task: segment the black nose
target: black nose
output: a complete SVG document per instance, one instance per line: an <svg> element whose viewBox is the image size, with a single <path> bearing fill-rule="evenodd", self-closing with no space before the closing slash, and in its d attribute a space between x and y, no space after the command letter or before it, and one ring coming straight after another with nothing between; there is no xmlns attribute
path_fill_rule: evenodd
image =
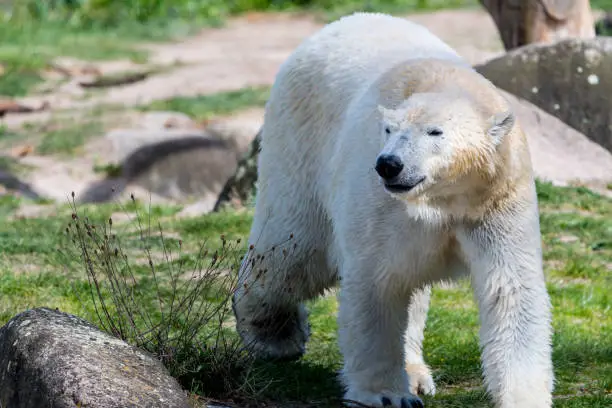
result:
<svg viewBox="0 0 612 408"><path fill-rule="evenodd" d="M387 180L395 177L399 175L402 170L404 166L401 160L398 156L394 155L389 155L385 154L379 156L376 162L375 170L382 178Z"/></svg>

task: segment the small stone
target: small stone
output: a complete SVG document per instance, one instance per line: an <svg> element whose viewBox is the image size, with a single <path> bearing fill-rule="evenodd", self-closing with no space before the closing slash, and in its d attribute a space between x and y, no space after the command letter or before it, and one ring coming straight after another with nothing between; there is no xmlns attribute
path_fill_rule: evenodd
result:
<svg viewBox="0 0 612 408"><path fill-rule="evenodd" d="M33 153L34 149L34 147L30 144L26 144L24 145L20 145L13 148L11 150L10 155L14 157L23 157Z"/></svg>
<svg viewBox="0 0 612 408"><path fill-rule="evenodd" d="M599 84L599 79L597 75L592 74L587 77L588 84L594 85Z"/></svg>

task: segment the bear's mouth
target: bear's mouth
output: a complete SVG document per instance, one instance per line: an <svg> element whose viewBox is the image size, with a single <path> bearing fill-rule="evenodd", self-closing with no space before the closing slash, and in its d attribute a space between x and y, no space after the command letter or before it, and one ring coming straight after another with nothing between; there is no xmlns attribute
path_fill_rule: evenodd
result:
<svg viewBox="0 0 612 408"><path fill-rule="evenodd" d="M392 183L394 184L385 183L384 186L386 190L392 193L402 193L410 191L423 182L427 178L423 175L422 177L413 182L407 183Z"/></svg>

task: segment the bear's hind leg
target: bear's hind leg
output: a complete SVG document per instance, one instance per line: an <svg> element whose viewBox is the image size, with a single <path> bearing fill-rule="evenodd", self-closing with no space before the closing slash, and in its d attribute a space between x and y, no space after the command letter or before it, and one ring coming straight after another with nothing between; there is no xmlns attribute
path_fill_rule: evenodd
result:
<svg viewBox="0 0 612 408"><path fill-rule="evenodd" d="M281 304L277 302L266 303L266 298L262 297L258 307L251 309L249 314L245 313L245 308L240 306L240 297L235 296L233 300L234 312L236 316L238 331L245 345L256 357L268 360L294 360L300 358L305 353L305 345L310 334L307 311L302 304L290 303Z"/></svg>
<svg viewBox="0 0 612 408"><path fill-rule="evenodd" d="M243 263L239 276L239 283L233 298L233 306L238 331L247 347L259 358L281 360L293 360L302 356L309 336L309 328L307 312L303 302L317 296L334 283L335 275L328 268L324 247L326 226L316 222L316 216L308 217L291 217L292 222L280 225L283 220L276 217L271 218L264 228L255 223L251 236L256 241ZM284 244L273 245L273 238L277 240L288 239ZM303 224L297 224L295 220L309 220ZM284 239L279 231L287 231Z"/></svg>

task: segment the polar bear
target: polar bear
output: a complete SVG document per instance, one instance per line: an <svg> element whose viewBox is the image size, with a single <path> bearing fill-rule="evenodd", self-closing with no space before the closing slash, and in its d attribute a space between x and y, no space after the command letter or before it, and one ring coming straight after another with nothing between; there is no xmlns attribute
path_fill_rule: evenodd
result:
<svg viewBox="0 0 612 408"><path fill-rule="evenodd" d="M435 393L435 384L423 358L422 342L432 283L469 275L480 312L482 361L486 387L497 408L543 408L552 406L553 374L551 355L551 307L543 273L537 198L527 142L508 103L492 84L476 72L456 52L421 25L380 13L355 13L329 24L300 44L280 68L266 106L258 166L258 188L248 250L242 265L233 301L238 333L255 354L263 358L290 359L302 356L310 332L304 303L339 282L338 342L344 360L340 376L345 388L345 403L350 406L423 407L418 392Z"/></svg>

